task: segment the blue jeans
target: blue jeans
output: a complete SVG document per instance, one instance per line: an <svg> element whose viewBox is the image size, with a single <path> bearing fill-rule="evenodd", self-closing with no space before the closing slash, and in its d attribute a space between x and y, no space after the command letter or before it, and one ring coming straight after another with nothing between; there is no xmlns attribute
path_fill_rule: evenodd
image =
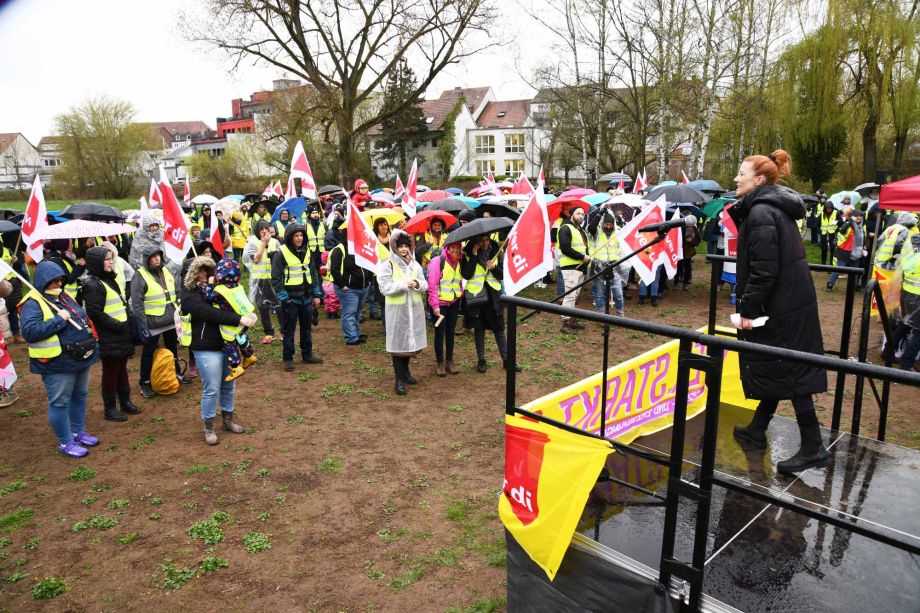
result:
<svg viewBox="0 0 920 613"><path fill-rule="evenodd" d="M859 267L862 257L837 257L837 266L846 267ZM841 274L838 272L832 272L827 283L827 288L832 288Z"/></svg>
<svg viewBox="0 0 920 613"><path fill-rule="evenodd" d="M42 381L48 397L48 418L50 426L62 445L69 443L73 440L73 435L85 430L86 404L90 366L72 373L48 373L42 375Z"/></svg>
<svg viewBox="0 0 920 613"><path fill-rule="evenodd" d="M592 294L595 308L600 310L604 308L605 292L605 282L602 276L592 280ZM615 308L618 311L624 308L623 289L618 275L615 272L612 280L611 278L611 293L613 297Z"/></svg>
<svg viewBox="0 0 920 613"><path fill-rule="evenodd" d="M341 326L345 342L356 342L359 338L360 332L360 323L359 318L363 310L365 301L370 291L370 287L359 290L351 288L340 288L334 285L334 289L341 306Z"/></svg>
<svg viewBox="0 0 920 613"><path fill-rule="evenodd" d="M650 297L657 299L659 292L659 281L658 272L656 269L655 274L655 280L648 287L644 282L640 281L639 288L639 298L643 299L647 297L647 293L646 289L650 287Z"/></svg>
<svg viewBox="0 0 920 613"><path fill-rule="evenodd" d="M234 409L234 399L236 380L228 382L223 379L230 373L223 351L193 351L203 388L201 400L201 416L203 420L215 418L216 414L216 407L219 401L220 408L222 413L232 413Z"/></svg>
<svg viewBox="0 0 920 613"><path fill-rule="evenodd" d="M555 266L556 280L556 297L561 296L565 291L564 281L562 271L559 265L557 263Z"/></svg>

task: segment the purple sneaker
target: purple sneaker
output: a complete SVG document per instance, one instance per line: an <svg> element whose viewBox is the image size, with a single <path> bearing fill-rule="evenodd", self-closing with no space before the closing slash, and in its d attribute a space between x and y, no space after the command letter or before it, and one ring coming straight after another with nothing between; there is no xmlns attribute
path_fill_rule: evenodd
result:
<svg viewBox="0 0 920 613"><path fill-rule="evenodd" d="M87 432L83 431L78 433L74 433L74 441L80 445L86 447L92 447L98 445L99 441L99 438L89 435Z"/></svg>
<svg viewBox="0 0 920 613"><path fill-rule="evenodd" d="M64 445L59 444L59 449L61 453L69 457L80 458L86 456L89 450L79 445L76 441L72 441Z"/></svg>

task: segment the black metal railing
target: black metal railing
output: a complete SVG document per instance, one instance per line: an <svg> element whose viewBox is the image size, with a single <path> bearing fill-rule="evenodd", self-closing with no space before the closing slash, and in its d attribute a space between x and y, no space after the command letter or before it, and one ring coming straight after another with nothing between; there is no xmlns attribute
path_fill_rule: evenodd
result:
<svg viewBox="0 0 920 613"><path fill-rule="evenodd" d="M887 350L883 356L886 366L892 366L892 357L897 348L893 346L891 325L881 288L877 280L871 279L866 285L864 292L857 358L859 362L867 362L869 335L871 328L871 312L874 298L885 340L885 346ZM864 386L864 382L868 380L879 410L879 420L876 438L881 441L885 441L890 395L890 384L887 380L882 382L882 389L880 393L874 379L861 376L857 376L855 385L853 411L851 425L851 434L858 435L860 431Z"/></svg>
<svg viewBox="0 0 920 613"><path fill-rule="evenodd" d="M506 370L506 413L524 415L581 435L608 440L617 451L634 455L669 467L659 578L661 585L669 586L672 577L684 580L690 587L688 602L681 601L682 610L699 611L703 591L706 550L709 530L711 493L715 485L821 521L839 528L920 556L920 547L915 540L902 540L874 528L857 524L832 512L825 512L746 484L725 479L715 474L715 458L721 396L720 388L724 350L800 363L836 372L839 380L846 374L920 387L920 374L851 360L752 343L725 336L717 336L667 325L571 308L515 296L503 296L502 300L507 307L509 366ZM518 307L596 322L606 327L614 326L679 340L676 392L670 455L666 456L606 439L604 429L594 434L520 408L516 403L516 393L517 311ZM690 370L705 371L708 391L698 485L682 479ZM682 499L690 499L698 507L690 562L674 556L679 506ZM704 354L692 352L694 343L704 347ZM608 373L604 369L602 389L606 388ZM604 333L604 343L608 343L609 335Z"/></svg>

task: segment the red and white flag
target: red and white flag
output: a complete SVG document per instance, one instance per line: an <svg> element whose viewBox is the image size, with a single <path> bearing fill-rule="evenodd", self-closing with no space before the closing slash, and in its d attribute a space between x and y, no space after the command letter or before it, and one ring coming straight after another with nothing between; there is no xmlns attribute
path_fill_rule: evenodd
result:
<svg viewBox="0 0 920 613"><path fill-rule="evenodd" d="M280 198L284 198L284 190L279 179L274 185L272 189L272 195Z"/></svg>
<svg viewBox="0 0 920 613"><path fill-rule="evenodd" d="M405 192L405 188L398 174L397 174L395 183L394 192L393 197L394 195L394 200L398 199L403 196Z"/></svg>
<svg viewBox="0 0 920 613"><path fill-rule="evenodd" d="M305 152L301 141L298 141L295 147L291 164L290 177L301 178L301 195L305 198L316 199L316 191L317 187Z"/></svg>
<svg viewBox="0 0 920 613"><path fill-rule="evenodd" d="M188 175L186 175L184 187L183 203L187 206L191 203L190 186L190 180Z"/></svg>
<svg viewBox="0 0 920 613"><path fill-rule="evenodd" d="M149 212L149 207L146 200L143 196L139 198L140 212L141 218Z"/></svg>
<svg viewBox="0 0 920 613"><path fill-rule="evenodd" d="M262 193L263 200L269 198L272 194L274 184L271 181L264 189Z"/></svg>
<svg viewBox="0 0 920 613"><path fill-rule="evenodd" d="M225 257L223 242L220 230L220 222L217 217L215 208L212 207L210 213L209 227L210 227L208 239L216 253L219 253L221 258Z"/></svg>
<svg viewBox="0 0 920 613"><path fill-rule="evenodd" d="M8 352L5 340L0 335L0 388L4 391L9 390L17 380L17 375L11 357Z"/></svg>
<svg viewBox="0 0 920 613"><path fill-rule="evenodd" d="M493 172L489 169L485 178L488 184L493 185L496 183Z"/></svg>
<svg viewBox="0 0 920 613"><path fill-rule="evenodd" d="M619 192L624 193L625 191L625 186L622 177L619 181L617 189Z"/></svg>
<svg viewBox="0 0 920 613"><path fill-rule="evenodd" d="M348 254L353 255L357 265L370 271L376 273L379 257L377 247L378 243L377 238L367 219L361 214L346 192L343 190L347 203L347 244Z"/></svg>
<svg viewBox="0 0 920 613"><path fill-rule="evenodd" d="M170 260L182 264L191 245L190 229L191 223L182 210L167 177L165 170L161 165L160 170L160 181L159 188L162 199L164 235L164 253Z"/></svg>
<svg viewBox="0 0 920 613"><path fill-rule="evenodd" d="M417 211L417 176L418 172L417 165L417 159L413 159L413 163L403 194L401 207L409 218L414 217Z"/></svg>
<svg viewBox="0 0 920 613"><path fill-rule="evenodd" d="M537 180L541 190L542 191L545 185L545 179L543 166L541 165Z"/></svg>
<svg viewBox="0 0 920 613"><path fill-rule="evenodd" d="M554 263L547 210L543 200L542 184L538 182L537 189L532 192L531 200L510 231L507 238L507 251L503 264L504 283L505 291L508 295L514 295L531 284L539 280L554 267Z"/></svg>
<svg viewBox="0 0 920 613"><path fill-rule="evenodd" d="M689 184L690 182L687 176L683 170L681 171L682 177L682 184Z"/></svg>
<svg viewBox="0 0 920 613"><path fill-rule="evenodd" d="M36 262L40 262L43 258L43 242L40 237L44 234L44 230L48 226L46 205L39 176L36 174L33 184L32 189L21 227L22 240L30 257Z"/></svg>
<svg viewBox="0 0 920 613"><path fill-rule="evenodd" d="M522 172L521 175L511 188L510 194L521 195L530 195L534 193L533 187L525 175Z"/></svg>
<svg viewBox="0 0 920 613"><path fill-rule="evenodd" d="M296 185L293 177L289 177L287 182L287 186L284 195L284 199L286 200L297 197L296 189Z"/></svg>
<svg viewBox="0 0 920 613"><path fill-rule="evenodd" d="M683 257L682 231L679 226L668 232L665 240L642 252L627 261L632 267L643 282L649 285L654 281L657 267L663 264L668 278L673 278L676 272L677 264ZM650 224L662 222L666 220L666 201L663 196L651 204L646 206L628 223L617 234L617 238L630 253L647 244L656 236L652 233L640 232L640 228ZM680 218L680 211L675 211L673 218Z"/></svg>
<svg viewBox="0 0 920 613"><path fill-rule="evenodd" d="M160 189L155 180L151 177L151 185L148 200L150 208L162 208L162 195Z"/></svg>
<svg viewBox="0 0 920 613"><path fill-rule="evenodd" d="M642 172L638 172L633 187L633 193L638 193L646 188L648 184Z"/></svg>

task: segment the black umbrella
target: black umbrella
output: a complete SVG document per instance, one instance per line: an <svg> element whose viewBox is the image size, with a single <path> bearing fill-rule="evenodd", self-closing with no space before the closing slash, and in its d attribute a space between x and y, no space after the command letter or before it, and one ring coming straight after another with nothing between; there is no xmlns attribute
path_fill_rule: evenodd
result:
<svg viewBox="0 0 920 613"><path fill-rule="evenodd" d="M711 201L711 196L710 196L696 189L685 185L679 184L660 187L655 188L646 195L645 199L653 202L663 195L668 203L703 203Z"/></svg>
<svg viewBox="0 0 920 613"><path fill-rule="evenodd" d="M0 220L0 234L10 233L15 232L20 232L21 230L20 226L10 221L6 220Z"/></svg>
<svg viewBox="0 0 920 613"><path fill-rule="evenodd" d="M3 220L7 220L15 216L21 212L13 209L0 209L0 216Z"/></svg>
<svg viewBox="0 0 920 613"><path fill-rule="evenodd" d="M669 217L676 211L680 210L682 216L692 215L699 219L703 217L702 209L692 204L686 203L674 203L667 206L666 211Z"/></svg>
<svg viewBox="0 0 920 613"><path fill-rule="evenodd" d="M110 221L121 222L124 218L122 212L118 209L112 206L94 202L84 202L70 205L60 212L60 216L73 220Z"/></svg>
<svg viewBox="0 0 920 613"><path fill-rule="evenodd" d="M280 203L274 200L270 199L262 199L250 205L250 211L253 212L256 210L259 204L265 204L269 213L273 213Z"/></svg>
<svg viewBox="0 0 920 613"><path fill-rule="evenodd" d="M470 222L451 232L445 240L445 244L465 241L479 236L493 234L491 233L510 228L514 225L513 221L507 218L501 217L494 217L492 218L481 218Z"/></svg>
<svg viewBox="0 0 920 613"><path fill-rule="evenodd" d="M252 193L248 193L244 195L242 202L257 202L263 198L262 194Z"/></svg>
<svg viewBox="0 0 920 613"><path fill-rule="evenodd" d="M808 194L800 193L800 196L805 203L818 203L818 197L812 194Z"/></svg>
<svg viewBox="0 0 920 613"><path fill-rule="evenodd" d="M478 217L483 217L485 212L490 212L493 217L503 217L516 219L520 216L521 212L518 208L498 199L492 199L485 202L475 209Z"/></svg>
<svg viewBox="0 0 920 613"><path fill-rule="evenodd" d="M436 202L428 206L426 210L441 210L456 215L465 210L472 210L473 207L461 200L456 198L447 198Z"/></svg>
<svg viewBox="0 0 920 613"><path fill-rule="evenodd" d="M726 199L732 200L736 200L737 198L736 192L733 190L734 191L729 191L724 193L720 195L721 198Z"/></svg>
<svg viewBox="0 0 920 613"><path fill-rule="evenodd" d="M337 185L323 185L317 192L318 195L323 195L335 193L336 194L340 194L343 190L343 188Z"/></svg>

